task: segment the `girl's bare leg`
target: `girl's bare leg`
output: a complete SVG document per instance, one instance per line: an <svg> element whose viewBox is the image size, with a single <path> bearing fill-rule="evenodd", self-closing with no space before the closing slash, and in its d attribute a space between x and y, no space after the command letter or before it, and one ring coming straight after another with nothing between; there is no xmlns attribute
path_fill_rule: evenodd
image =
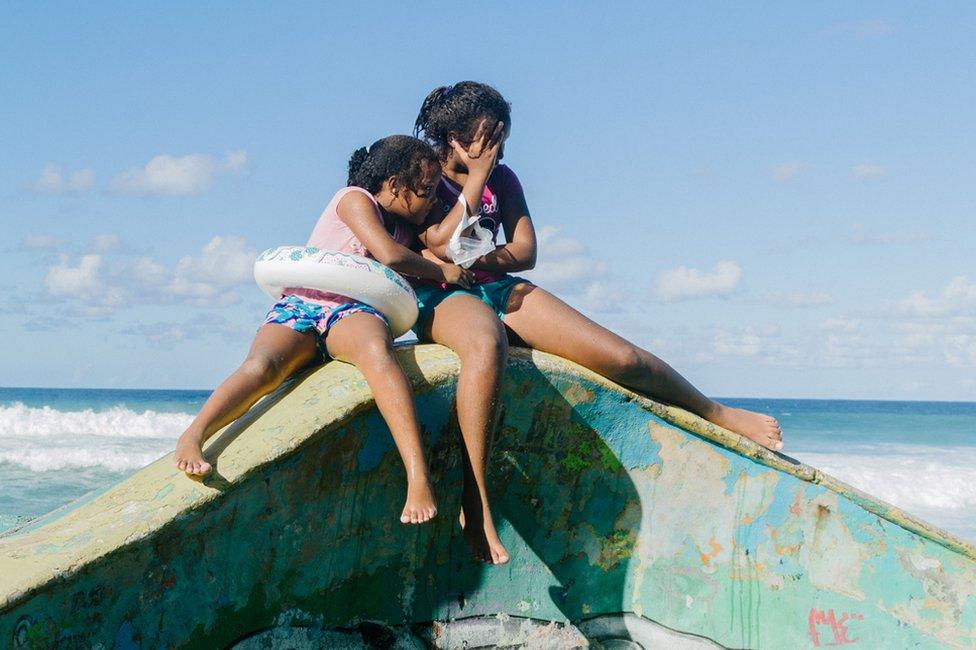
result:
<svg viewBox="0 0 976 650"><path fill-rule="evenodd" d="M400 517L402 523L420 524L429 520L436 514L437 509L422 445L418 418L411 386L396 357L390 332L385 323L374 315L366 313L356 313L344 318L330 328L326 340L327 349L332 357L355 365L364 376L372 392L377 407L390 430L405 467L407 476L407 490L406 501Z"/></svg>
<svg viewBox="0 0 976 650"><path fill-rule="evenodd" d="M499 538L493 521L486 484L486 465L490 450L490 435L494 428L500 386L507 360L508 344L504 327L495 313L479 299L466 295L455 295L448 298L435 308L429 331L430 339L453 349L459 356L461 365L456 397L458 418L464 449L464 481L461 520L465 538L476 559L493 564L503 564L509 562L509 555Z"/></svg>
<svg viewBox="0 0 976 650"><path fill-rule="evenodd" d="M202 444L218 430L242 415L261 397L275 389L289 376L313 360L316 353L316 331L300 333L285 325L275 324L265 324L259 329L246 358L239 368L215 389L189 427L180 437L177 443L174 458L175 465L187 474L203 476L212 470L211 464L204 459L201 450Z"/></svg>
<svg viewBox="0 0 976 650"><path fill-rule="evenodd" d="M769 449L780 450L783 446L781 430L776 420L768 415L726 406L708 398L665 362L594 322L548 292L526 282L515 287L509 300L505 324L513 333L530 347L569 359L621 384L659 400L682 407L713 423L740 434Z"/></svg>

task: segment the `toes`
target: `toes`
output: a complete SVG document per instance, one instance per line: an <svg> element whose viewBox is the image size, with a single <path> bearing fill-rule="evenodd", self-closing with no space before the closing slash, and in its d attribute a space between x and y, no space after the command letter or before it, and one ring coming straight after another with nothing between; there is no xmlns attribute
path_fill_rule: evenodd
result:
<svg viewBox="0 0 976 650"><path fill-rule="evenodd" d="M400 519L401 523L405 524L410 523L410 518L406 511L405 511L401 514Z"/></svg>

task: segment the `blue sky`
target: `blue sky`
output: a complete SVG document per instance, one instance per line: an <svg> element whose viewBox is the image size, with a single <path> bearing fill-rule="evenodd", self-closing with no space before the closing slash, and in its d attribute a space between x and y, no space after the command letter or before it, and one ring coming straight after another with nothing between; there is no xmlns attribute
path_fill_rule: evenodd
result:
<svg viewBox="0 0 976 650"><path fill-rule="evenodd" d="M303 242L331 194L342 185L350 151L389 133L408 132L429 89L466 78L491 82L513 103L513 128L505 159L523 181L542 243L535 280L672 363L710 395L741 396L975 400L976 396L976 197L976 89L976 9L968 3L911 4L827 2L800 4L503 3L334 6L312 3L169 4L137 9L129 3L25 3L5 6L0 27L0 221L4 235L0 260L0 386L210 388L237 365L268 305L249 274L254 254L270 246Z"/></svg>

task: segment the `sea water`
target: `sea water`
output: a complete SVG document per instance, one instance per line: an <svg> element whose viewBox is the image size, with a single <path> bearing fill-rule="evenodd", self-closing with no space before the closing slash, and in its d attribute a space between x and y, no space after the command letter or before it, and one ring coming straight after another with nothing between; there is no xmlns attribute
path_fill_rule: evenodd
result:
<svg viewBox="0 0 976 650"><path fill-rule="evenodd" d="M976 542L976 403L755 399L729 399L726 403L772 414L780 420L784 431L788 454L955 534ZM56 389L0 389L0 532L91 492L112 484L172 450L175 441L207 398L208 391Z"/></svg>

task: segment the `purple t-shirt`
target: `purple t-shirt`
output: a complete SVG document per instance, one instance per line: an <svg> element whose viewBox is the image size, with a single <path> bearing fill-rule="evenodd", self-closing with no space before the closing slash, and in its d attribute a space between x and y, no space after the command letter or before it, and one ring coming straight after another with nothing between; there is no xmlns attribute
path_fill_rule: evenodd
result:
<svg viewBox="0 0 976 650"><path fill-rule="evenodd" d="M521 184L513 171L505 165L500 164L495 167L486 184L481 199L481 210L479 224L492 232L497 244L497 236L502 223L501 206L503 199L522 192ZM423 228L444 219L457 202L462 189L443 176L436 190L439 201L423 226ZM476 284L491 282L505 277L506 273L477 270L473 270Z"/></svg>

